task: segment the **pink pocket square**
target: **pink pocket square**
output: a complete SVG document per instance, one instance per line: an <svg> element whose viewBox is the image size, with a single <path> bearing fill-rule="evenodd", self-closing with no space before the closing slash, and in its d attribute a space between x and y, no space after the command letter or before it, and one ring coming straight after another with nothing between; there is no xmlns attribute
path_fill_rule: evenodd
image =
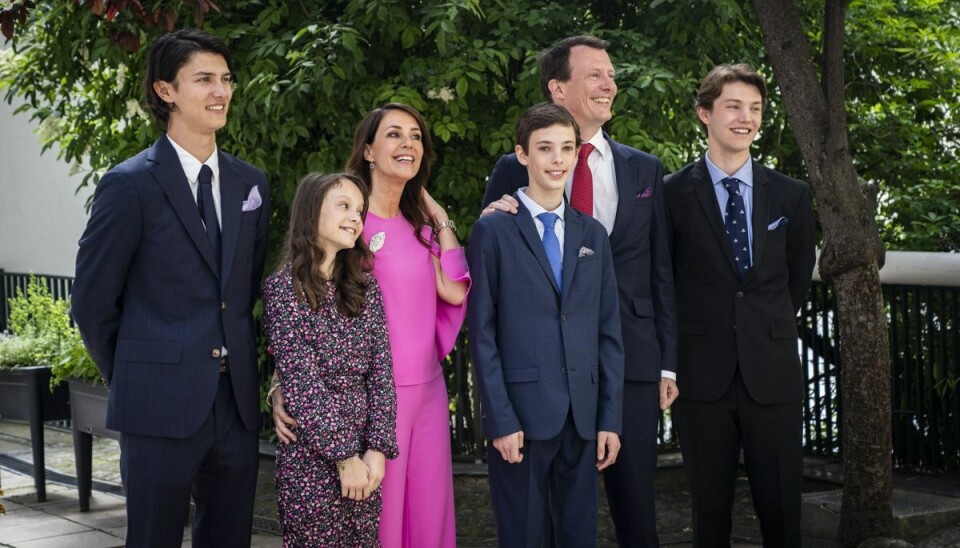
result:
<svg viewBox="0 0 960 548"><path fill-rule="evenodd" d="M253 211L259 208L262 204L262 199L259 193L258 187L254 185L251 189L247 199L243 202L242 207L242 212Z"/></svg>
<svg viewBox="0 0 960 548"><path fill-rule="evenodd" d="M638 194L638 198L642 199L646 199L651 197L652 195L652 187L646 187L641 194Z"/></svg>

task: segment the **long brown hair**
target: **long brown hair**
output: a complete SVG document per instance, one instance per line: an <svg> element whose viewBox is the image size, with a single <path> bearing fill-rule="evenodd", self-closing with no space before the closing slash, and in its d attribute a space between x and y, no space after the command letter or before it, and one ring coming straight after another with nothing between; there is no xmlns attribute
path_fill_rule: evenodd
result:
<svg viewBox="0 0 960 548"><path fill-rule="evenodd" d="M299 182L290 212L290 222L286 242L285 260L280 264L290 263L294 290L298 298L305 298L312 310L317 310L322 299L327 293L326 279L322 275L320 269L326 254L318 243L319 220L324 200L330 189L340 187L345 181L355 184L363 196L362 216L366 216L370 192L369 186L358 177L345 173L322 174L310 173ZM358 236L355 247L341 250L335 255L332 277L336 293L337 310L343 315L356 317L361 310L372 264L373 256L362 239Z"/></svg>
<svg viewBox="0 0 960 548"><path fill-rule="evenodd" d="M411 115L416 121L421 132L423 153L419 170L413 178L407 181L401 194L399 208L402 215L413 225L416 237L424 246L429 247L429 242L424 239L421 233L429 218L429 214L423 199L421 192L429 180L433 158L433 148L432 141L424 120L418 111L407 105L399 103L390 103L367 113L355 130L352 152L344 169L361 177L372 189L373 185L369 163L364 157L366 146L373 144L382 120L389 110L399 110Z"/></svg>

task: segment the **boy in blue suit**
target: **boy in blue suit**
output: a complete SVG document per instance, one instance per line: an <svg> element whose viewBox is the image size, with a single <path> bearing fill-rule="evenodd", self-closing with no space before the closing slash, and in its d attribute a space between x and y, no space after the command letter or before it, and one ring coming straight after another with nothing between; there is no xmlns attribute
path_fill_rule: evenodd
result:
<svg viewBox="0 0 960 548"><path fill-rule="evenodd" d="M564 185L576 160L580 131L574 118L561 106L544 102L527 110L516 124L516 155L528 172L530 185L514 194L519 203L517 215L497 212L479 219L474 226L467 255L474 278L468 309L471 352L481 400L484 432L488 440L489 487L501 546L540 546L549 510L559 546L593 546L597 539L597 472L616 462L622 421L623 353L616 281L609 242L602 224L564 204Z"/></svg>

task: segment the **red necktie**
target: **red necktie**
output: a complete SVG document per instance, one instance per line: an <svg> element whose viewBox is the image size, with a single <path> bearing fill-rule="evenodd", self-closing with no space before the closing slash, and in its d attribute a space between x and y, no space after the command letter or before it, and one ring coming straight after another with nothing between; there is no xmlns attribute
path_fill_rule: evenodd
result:
<svg viewBox="0 0 960 548"><path fill-rule="evenodd" d="M593 216L593 177L589 167L587 159L591 152L595 149L594 145L587 143L583 143L578 154L578 160L574 172L571 194L571 205L580 212Z"/></svg>

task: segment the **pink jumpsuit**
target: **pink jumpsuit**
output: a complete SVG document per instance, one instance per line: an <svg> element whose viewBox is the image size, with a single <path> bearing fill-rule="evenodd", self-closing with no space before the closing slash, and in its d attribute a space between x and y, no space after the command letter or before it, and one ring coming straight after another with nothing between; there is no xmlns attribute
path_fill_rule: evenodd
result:
<svg viewBox="0 0 960 548"><path fill-rule="evenodd" d="M443 272L453 281L470 280L462 247L441 254L428 225L422 233L432 245L432 249L425 248L415 236L413 226L401 215L385 220L368 211L362 236L374 252L374 275L381 288L393 359L394 377L397 390L397 438L399 458L387 461L382 488L383 504L379 533L383 547L456 547L450 437L449 403L440 362L452 349L465 316L466 300L459 306L451 306L438 298L432 256L439 256Z"/></svg>

